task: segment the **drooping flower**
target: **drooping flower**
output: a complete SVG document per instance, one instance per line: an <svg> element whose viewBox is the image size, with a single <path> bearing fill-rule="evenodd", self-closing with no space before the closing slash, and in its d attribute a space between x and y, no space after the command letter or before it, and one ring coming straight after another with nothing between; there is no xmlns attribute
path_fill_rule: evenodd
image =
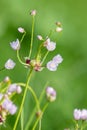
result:
<svg viewBox="0 0 87 130"><path fill-rule="evenodd" d="M16 41L10 42L10 46L13 48L11 49L18 50L20 49L20 43L18 39Z"/></svg>
<svg viewBox="0 0 87 130"><path fill-rule="evenodd" d="M55 99L56 101L56 91L54 90L55 89L49 86L46 88L46 94L48 101L53 102Z"/></svg>
<svg viewBox="0 0 87 130"><path fill-rule="evenodd" d="M13 83L15 84L11 84L8 89L7 92L7 93L11 93L16 92L17 86L17 84Z"/></svg>
<svg viewBox="0 0 87 130"><path fill-rule="evenodd" d="M82 109L81 114L81 119L83 120L87 120L87 110L86 109Z"/></svg>
<svg viewBox="0 0 87 130"><path fill-rule="evenodd" d="M22 91L22 88L19 86L17 86L16 91L19 95Z"/></svg>
<svg viewBox="0 0 87 130"><path fill-rule="evenodd" d="M46 66L48 69L48 70L52 71L56 71L57 69L57 64L52 60L48 62Z"/></svg>
<svg viewBox="0 0 87 130"><path fill-rule="evenodd" d="M24 28L20 27L19 26L18 30L20 33L24 33L25 32Z"/></svg>
<svg viewBox="0 0 87 130"><path fill-rule="evenodd" d="M56 46L56 43L52 41L51 42L49 38L44 42L44 46L48 49L46 50L51 51L55 50Z"/></svg>
<svg viewBox="0 0 87 130"><path fill-rule="evenodd" d="M79 109L75 109L73 114L74 116L75 121L76 120L80 120L81 118L81 110Z"/></svg>
<svg viewBox="0 0 87 130"><path fill-rule="evenodd" d="M61 55L59 54L53 57L53 61L57 64L58 64L62 63L63 59Z"/></svg>
<svg viewBox="0 0 87 130"><path fill-rule="evenodd" d="M9 58L5 64L5 68L11 70L9 69L13 69L14 68L16 64L13 60L10 59Z"/></svg>
<svg viewBox="0 0 87 130"><path fill-rule="evenodd" d="M37 35L37 37L39 40L43 40L42 36L41 35Z"/></svg>
<svg viewBox="0 0 87 130"><path fill-rule="evenodd" d="M3 108L7 111L12 115L16 113L17 109L16 105L14 105L12 101L8 99L5 99L2 104L2 108Z"/></svg>
<svg viewBox="0 0 87 130"><path fill-rule="evenodd" d="M13 115L15 114L17 110L17 106L13 104L12 105L9 110L9 112L12 116Z"/></svg>

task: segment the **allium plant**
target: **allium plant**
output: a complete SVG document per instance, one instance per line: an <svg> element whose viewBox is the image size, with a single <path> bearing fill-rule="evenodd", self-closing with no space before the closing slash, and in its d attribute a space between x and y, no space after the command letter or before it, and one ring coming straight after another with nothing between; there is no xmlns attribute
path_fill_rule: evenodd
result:
<svg viewBox="0 0 87 130"><path fill-rule="evenodd" d="M51 60L46 63L47 56L49 56L52 51L55 51L56 47L56 42L54 42L50 39L50 35L46 36L46 38L44 38L40 35L37 35L37 37L40 42L40 44L37 50L36 56L35 56L32 58L31 58L33 46L33 45L34 25L36 13L37 13L36 10L32 10L30 13L30 14L32 18L32 28L30 44L29 53L25 58L25 62L24 63L20 57L19 52L21 48L21 44L26 34L26 32L24 28L20 27L18 28L18 32L21 33L22 37L20 41L17 37L17 39L13 41L9 44L12 49L17 52L17 56L18 60L28 71L27 79L25 83L12 83L10 78L7 75L4 80L0 82L0 125L1 125L5 124L7 119L8 119L8 115L13 115L16 113L17 113L15 122L14 123L13 130L15 130L17 129L20 117L25 118L21 116L24 108L24 104L27 92L28 90L32 95L36 103L36 105L35 109L32 114L27 121L27 123L24 127L23 122L22 120L21 123L21 130L29 130L31 122L33 121L34 115L36 115L36 120L32 128L32 130L35 130L38 125L39 128L37 129L41 130L41 121L43 117L43 115L49 104L51 102L55 101L57 93L55 89L49 85L45 87L41 93L40 97L38 98L35 91L33 89L30 84L30 79L31 81L33 71L40 72L44 70L46 68L50 71L57 71L58 66L62 63L63 59L61 55L60 54L56 54ZM12 59L8 59L5 64L4 67L4 69L8 69L9 70L14 69L14 68L16 64ZM16 103L14 102L13 97L17 94L22 94L23 96L20 107L17 107ZM57 22L56 24L57 28L53 31L59 33L62 31L62 26L60 22ZM42 107L41 105L45 93L46 97L46 102ZM78 117L77 118L78 114L74 116L77 119L81 118L85 119L84 114L82 114L82 117ZM45 49L45 53L43 53L44 51ZM3 70L2 68L1 70Z"/></svg>

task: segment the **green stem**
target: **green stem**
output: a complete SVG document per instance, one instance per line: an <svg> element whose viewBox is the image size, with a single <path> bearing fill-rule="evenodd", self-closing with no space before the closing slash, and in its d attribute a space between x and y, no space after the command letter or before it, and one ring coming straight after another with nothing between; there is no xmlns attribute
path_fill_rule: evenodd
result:
<svg viewBox="0 0 87 130"><path fill-rule="evenodd" d="M44 56L42 61L41 63L42 65L45 60L49 52L50 51L47 51Z"/></svg>
<svg viewBox="0 0 87 130"><path fill-rule="evenodd" d="M32 74L33 69L31 69L28 77L25 89L22 101L20 108L18 113L17 118L14 125L13 130L16 130L17 125L22 111L25 99L28 87L29 82Z"/></svg>
<svg viewBox="0 0 87 130"><path fill-rule="evenodd" d="M42 112L42 113L39 118L38 117L32 129L32 130L36 130L35 129L39 121L42 117L43 114L48 106L49 102L47 102L44 106Z"/></svg>
<svg viewBox="0 0 87 130"><path fill-rule="evenodd" d="M39 130L41 130L41 120L40 118L39 125Z"/></svg>
<svg viewBox="0 0 87 130"><path fill-rule="evenodd" d="M22 61L19 54L19 50L17 50L17 57L19 61L22 65L29 66L27 64ZM26 33L25 31L20 41L20 45L21 44L26 34Z"/></svg>
<svg viewBox="0 0 87 130"><path fill-rule="evenodd" d="M31 56L33 43L33 39L34 29L35 17L33 15L32 19L33 18L32 22L32 26L31 39L30 48L29 55L29 59Z"/></svg>

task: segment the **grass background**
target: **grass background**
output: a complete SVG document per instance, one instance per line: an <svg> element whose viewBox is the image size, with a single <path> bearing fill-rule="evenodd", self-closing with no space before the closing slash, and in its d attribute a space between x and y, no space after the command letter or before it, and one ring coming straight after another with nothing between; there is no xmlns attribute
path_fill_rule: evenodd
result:
<svg viewBox="0 0 87 130"><path fill-rule="evenodd" d="M48 35L50 29L55 27L55 22L58 21L62 22L63 26L63 31L62 36L57 34L51 36L52 40L56 41L57 45L56 51L50 54L48 59L59 53L63 56L64 60L62 64L61 64L56 72L50 72L46 69L39 73L34 73L31 82L31 84L36 91L36 92L39 97L40 92L43 88L46 82L49 81L49 84L54 87L57 91L57 99L54 103L50 104L46 112L42 121L42 130L63 130L73 124L72 119L73 121L73 108L87 108L87 88L86 84L87 80L87 18L86 14L87 10L87 1L85 0L48 0L14 0L16 1L10 0L0 0L0 66L1 68L8 58L11 58L18 63L17 64L14 70L0 72L0 81L4 79L4 77L8 75L12 80L12 82L19 82L21 81L26 82L26 76L27 70L17 61L16 54L9 46L9 42L21 37L17 30L18 27L21 26L25 28L27 32L27 34L22 45L21 55L24 57L28 55L28 50L30 41L31 29L31 17L28 12L33 9L37 10L36 22L35 22L34 45L34 49L35 51L38 43L36 36L40 34L45 37ZM26 99L25 107L26 122L29 115L30 117L31 110L34 105L32 97L29 94ZM14 117L9 117L7 123L12 128L16 116L12 116ZM2 127L1 130L9 129L8 125L6 127ZM20 104L20 97L18 97L17 104ZM18 130L21 128L19 126Z"/></svg>

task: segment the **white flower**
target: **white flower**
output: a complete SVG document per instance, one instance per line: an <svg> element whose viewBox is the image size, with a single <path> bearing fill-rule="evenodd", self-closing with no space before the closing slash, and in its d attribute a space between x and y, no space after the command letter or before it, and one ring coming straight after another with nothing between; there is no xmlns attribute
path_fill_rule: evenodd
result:
<svg viewBox="0 0 87 130"><path fill-rule="evenodd" d="M51 102L55 100L56 98L56 91L51 87L49 85L46 89L46 93L47 99Z"/></svg>
<svg viewBox="0 0 87 130"><path fill-rule="evenodd" d="M22 91L22 88L19 86L17 86L16 91L19 95Z"/></svg>
<svg viewBox="0 0 87 130"><path fill-rule="evenodd" d="M20 49L20 43L18 39L17 40L10 43L10 46L13 48L11 49L18 50Z"/></svg>
<svg viewBox="0 0 87 130"><path fill-rule="evenodd" d="M18 30L20 33L24 33L25 32L24 28L20 27L19 26Z"/></svg>
<svg viewBox="0 0 87 130"><path fill-rule="evenodd" d="M17 84L11 84L8 89L7 92L9 93L10 92L11 93L16 92L17 86Z"/></svg>
<svg viewBox="0 0 87 130"><path fill-rule="evenodd" d="M13 104L12 105L9 110L9 112L12 116L13 115L15 114L17 110L17 106Z"/></svg>
<svg viewBox="0 0 87 130"><path fill-rule="evenodd" d="M7 99L5 99L2 104L2 107L6 110L12 115L16 113L17 109L17 107L13 104L11 100Z"/></svg>
<svg viewBox="0 0 87 130"><path fill-rule="evenodd" d="M10 109L12 105L12 101L8 100L10 99L5 99L2 104L2 107L7 110L9 111L9 109Z"/></svg>
<svg viewBox="0 0 87 130"><path fill-rule="evenodd" d="M75 121L76 120L80 120L81 116L81 110L77 109L75 109L73 114L74 116Z"/></svg>
<svg viewBox="0 0 87 130"><path fill-rule="evenodd" d="M58 64L62 63L63 59L61 55L59 54L53 57L53 61L57 64Z"/></svg>
<svg viewBox="0 0 87 130"><path fill-rule="evenodd" d="M52 60L47 63L47 68L51 71L56 71L57 70L57 66L55 62Z"/></svg>
<svg viewBox="0 0 87 130"><path fill-rule="evenodd" d="M49 38L44 42L44 46L48 49L46 50L51 51L55 50L56 46L56 43L52 41L51 42Z"/></svg>
<svg viewBox="0 0 87 130"><path fill-rule="evenodd" d="M13 69L14 68L16 64L13 60L10 59L9 58L5 64L5 68L8 69Z"/></svg>
<svg viewBox="0 0 87 130"><path fill-rule="evenodd" d="M81 112L81 119L83 120L87 120L87 110L85 109L84 108Z"/></svg>
<svg viewBox="0 0 87 130"><path fill-rule="evenodd" d="M64 29L61 27L57 27L56 30L56 32L60 32Z"/></svg>
<svg viewBox="0 0 87 130"><path fill-rule="evenodd" d="M39 40L43 40L42 36L41 35L37 35L37 37Z"/></svg>

